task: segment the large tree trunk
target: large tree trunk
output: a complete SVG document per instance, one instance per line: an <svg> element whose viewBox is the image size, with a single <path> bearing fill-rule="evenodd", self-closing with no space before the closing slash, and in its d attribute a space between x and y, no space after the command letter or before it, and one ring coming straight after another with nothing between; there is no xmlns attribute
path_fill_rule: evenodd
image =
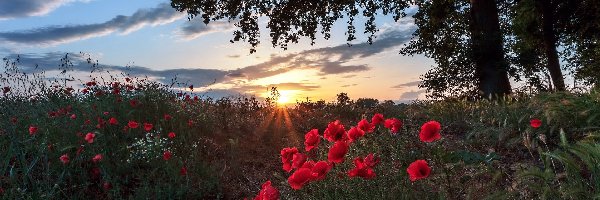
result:
<svg viewBox="0 0 600 200"><path fill-rule="evenodd" d="M476 75L479 79L479 90L482 91L485 98L497 98L511 93L511 88L508 76L508 64L504 57L502 34L500 28L498 13L495 0L470 0L471 6L471 20L470 27L474 62L476 66Z"/></svg>
<svg viewBox="0 0 600 200"><path fill-rule="evenodd" d="M565 91L565 85L564 80L560 66L558 55L556 48L556 33L553 27L553 23L554 19L552 7L550 0L536 0L536 10L541 11L542 19L542 32L544 51L546 55L547 61L547 68L550 74L552 81L555 90L560 91Z"/></svg>

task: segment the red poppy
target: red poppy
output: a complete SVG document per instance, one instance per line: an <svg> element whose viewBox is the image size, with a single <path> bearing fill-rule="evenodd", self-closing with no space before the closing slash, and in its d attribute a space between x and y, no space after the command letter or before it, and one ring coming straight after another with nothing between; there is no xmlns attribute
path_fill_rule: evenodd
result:
<svg viewBox="0 0 600 200"><path fill-rule="evenodd" d="M441 124L439 122L435 121L430 121L423 124L419 135L420 140L424 142L432 142L441 138L440 132L441 128Z"/></svg>
<svg viewBox="0 0 600 200"><path fill-rule="evenodd" d="M428 165L428 163L424 160L417 160L412 163L411 163L407 169L407 172L411 181L415 181L421 179L426 178L430 175L431 171L431 169Z"/></svg>
<svg viewBox="0 0 600 200"><path fill-rule="evenodd" d="M274 187L271 185L271 181L267 181L261 186L261 190L260 190L258 195L253 199L256 200L277 200L280 198L280 194L278 190Z"/></svg>
<svg viewBox="0 0 600 200"><path fill-rule="evenodd" d="M184 165L182 168L181 166L180 173L181 176L186 176L187 174L187 169Z"/></svg>
<svg viewBox="0 0 600 200"><path fill-rule="evenodd" d="M163 154L163 158L164 160L168 160L171 159L172 155L173 154L169 151L165 151Z"/></svg>
<svg viewBox="0 0 600 200"><path fill-rule="evenodd" d="M126 82L130 82L132 80L128 77L125 78Z"/></svg>
<svg viewBox="0 0 600 200"><path fill-rule="evenodd" d="M73 114L69 117L74 120L75 119L77 118L76 114Z"/></svg>
<svg viewBox="0 0 600 200"><path fill-rule="evenodd" d="M384 119L384 116L382 114L378 113L376 113L372 118L372 122L371 122L373 126L375 126L381 123L383 123Z"/></svg>
<svg viewBox="0 0 600 200"><path fill-rule="evenodd" d="M322 180L326 178L326 174L331 170L332 166L332 165L325 161L320 161L316 163L311 167L312 176L312 180Z"/></svg>
<svg viewBox="0 0 600 200"><path fill-rule="evenodd" d="M307 158L307 156L301 153L296 153L293 155L292 162L292 169L296 169L302 167L305 162L306 162Z"/></svg>
<svg viewBox="0 0 600 200"><path fill-rule="evenodd" d="M309 151L318 146L320 142L320 137L318 131L318 129L312 129L312 130L306 133L305 136L305 141L304 143L306 152L307 151Z"/></svg>
<svg viewBox="0 0 600 200"><path fill-rule="evenodd" d="M361 130L365 132L370 133L374 131L375 125L368 122L366 119L362 119L358 124L357 128L358 127Z"/></svg>
<svg viewBox="0 0 600 200"><path fill-rule="evenodd" d="M32 135L36 134L38 131L38 127L34 126L30 126L29 129L29 134Z"/></svg>
<svg viewBox="0 0 600 200"><path fill-rule="evenodd" d="M371 179L375 177L376 175L374 171L371 167L366 166L363 162L362 158L357 158L354 160L355 168L351 170L348 172L348 176L352 178L353 177L361 177L365 179Z"/></svg>
<svg viewBox="0 0 600 200"><path fill-rule="evenodd" d="M118 125L118 120L116 118L112 117L109 119L109 124L112 125Z"/></svg>
<svg viewBox="0 0 600 200"><path fill-rule="evenodd" d="M169 132L168 135L168 137L172 139L176 137L176 134L173 132Z"/></svg>
<svg viewBox="0 0 600 200"><path fill-rule="evenodd" d="M342 141L337 141L339 142L335 142L333 146L330 149L328 153L328 161L334 163L340 163L344 161L345 154L348 152L349 145L346 142Z"/></svg>
<svg viewBox="0 0 600 200"><path fill-rule="evenodd" d="M89 92L87 88L85 88L81 90L83 92L81 93L87 94Z"/></svg>
<svg viewBox="0 0 600 200"><path fill-rule="evenodd" d="M297 170L288 178L288 182L290 185L294 190L298 190L302 188L304 185L310 181L312 177L312 173L311 169L305 168L301 168Z"/></svg>
<svg viewBox="0 0 600 200"><path fill-rule="evenodd" d="M86 86L90 87L95 85L97 84L93 81L89 81L91 82L87 82L86 85Z"/></svg>
<svg viewBox="0 0 600 200"><path fill-rule="evenodd" d="M137 107L139 104L140 103L136 100L134 99L129 101L131 107Z"/></svg>
<svg viewBox="0 0 600 200"><path fill-rule="evenodd" d="M94 142L95 134L93 133L88 133L85 135L85 139L89 144L90 142L90 144Z"/></svg>
<svg viewBox="0 0 600 200"><path fill-rule="evenodd" d="M129 121L128 123L128 127L134 129L138 128L139 125L140 124L134 121Z"/></svg>
<svg viewBox="0 0 600 200"><path fill-rule="evenodd" d="M541 126L542 122L540 119L534 118L535 119L531 119L530 122L531 127L535 128L539 128Z"/></svg>
<svg viewBox="0 0 600 200"><path fill-rule="evenodd" d="M164 114L164 120L168 121L172 119L172 116L168 114Z"/></svg>
<svg viewBox="0 0 600 200"><path fill-rule="evenodd" d="M364 158L364 164L369 167L373 167L379 163L380 162L380 158L379 157L375 157L373 153L372 153L368 155Z"/></svg>
<svg viewBox="0 0 600 200"><path fill-rule="evenodd" d="M400 129L401 129L403 124L401 120L395 118L391 118L386 120L385 121L384 126L389 129L390 129L393 134L394 134L398 133Z"/></svg>
<svg viewBox="0 0 600 200"><path fill-rule="evenodd" d="M100 178L101 172L100 168L96 167L92 168L89 172L89 173L92 179L96 179Z"/></svg>
<svg viewBox="0 0 600 200"><path fill-rule="evenodd" d="M10 87L6 86L7 87L3 87L3 94L5 94L9 92L10 92Z"/></svg>
<svg viewBox="0 0 600 200"><path fill-rule="evenodd" d="M365 179L371 179L375 177L376 175L372 168L373 167L377 164L379 163L379 158L373 157L375 156L371 153L372 154L367 155L364 159L360 157L355 158L354 161L355 168L349 171L348 174L349 177L361 177Z"/></svg>
<svg viewBox="0 0 600 200"><path fill-rule="evenodd" d="M96 155L92 158L92 160L95 164L96 163L102 160L103 158L104 157L100 154L98 154Z"/></svg>
<svg viewBox="0 0 600 200"><path fill-rule="evenodd" d="M294 154L298 153L298 151L296 147L292 147L294 148L283 148L280 153L281 155L281 160L283 164L283 167L282 167L285 171L290 172L292 169L292 162Z"/></svg>
<svg viewBox="0 0 600 200"><path fill-rule="evenodd" d="M192 120L188 120L188 126L191 127L193 126L193 121Z"/></svg>
<svg viewBox="0 0 600 200"><path fill-rule="evenodd" d="M365 132L362 130L356 127L352 127L348 132L347 135L348 133L349 142L353 142L357 140L361 137L364 136Z"/></svg>
<svg viewBox="0 0 600 200"><path fill-rule="evenodd" d="M110 190L112 187L112 185L108 182L104 182L103 184L103 188L106 190Z"/></svg>
<svg viewBox="0 0 600 200"><path fill-rule="evenodd" d="M151 130L152 130L153 126L153 124L147 123L142 124L144 125L144 130L148 132Z"/></svg>
<svg viewBox="0 0 600 200"><path fill-rule="evenodd" d="M339 120L335 120L337 121L331 122L329 123L327 128L324 132L324 138L331 142L341 141L342 140L346 140L346 133L344 127Z"/></svg>
<svg viewBox="0 0 600 200"><path fill-rule="evenodd" d="M64 155L60 156L60 158L59 158L62 163L64 164L68 164L70 162L70 158L69 158L68 154L62 154Z"/></svg>

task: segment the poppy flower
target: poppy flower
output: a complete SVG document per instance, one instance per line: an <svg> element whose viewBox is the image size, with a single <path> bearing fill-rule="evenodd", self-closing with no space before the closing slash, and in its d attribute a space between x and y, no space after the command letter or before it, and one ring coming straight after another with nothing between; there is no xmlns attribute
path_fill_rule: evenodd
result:
<svg viewBox="0 0 600 200"><path fill-rule="evenodd" d="M138 128L139 125L140 124L134 121L129 121L128 123L128 127L134 129Z"/></svg>
<svg viewBox="0 0 600 200"><path fill-rule="evenodd" d="M108 182L104 182L103 184L103 188L106 190L110 190L112 187L112 185Z"/></svg>
<svg viewBox="0 0 600 200"><path fill-rule="evenodd" d="M29 129L29 134L32 135L36 134L38 131L38 127L34 126L30 126Z"/></svg>
<svg viewBox="0 0 600 200"><path fill-rule="evenodd" d="M92 160L95 164L96 163L102 160L103 158L104 157L100 154L98 154L96 155L92 158Z"/></svg>
<svg viewBox="0 0 600 200"><path fill-rule="evenodd" d="M188 120L188 126L191 127L193 126L193 121L192 120Z"/></svg>
<svg viewBox="0 0 600 200"><path fill-rule="evenodd" d="M134 99L129 101L131 107L137 107L139 104L140 103L136 100Z"/></svg>
<svg viewBox="0 0 600 200"><path fill-rule="evenodd" d="M325 161L320 161L316 163L311 167L312 176L312 180L322 180L326 178L326 174L331 170L332 166L332 165Z"/></svg>
<svg viewBox="0 0 600 200"><path fill-rule="evenodd" d="M401 128L403 124L401 120L395 118L385 119L384 126L389 129L390 129L393 134L394 134L398 133Z"/></svg>
<svg viewBox="0 0 600 200"><path fill-rule="evenodd" d="M424 160L417 160L412 163L411 163L407 169L407 172L411 181L415 181L421 179L426 178L430 175L431 171L430 167L429 167L427 162Z"/></svg>
<svg viewBox="0 0 600 200"><path fill-rule="evenodd" d="M116 118L112 117L109 119L109 124L112 125L118 125L118 120Z"/></svg>
<svg viewBox="0 0 600 200"><path fill-rule="evenodd" d="M144 129L146 132L150 132L148 131L152 130L153 126L153 124L147 123L142 124L144 125Z"/></svg>
<svg viewBox="0 0 600 200"><path fill-rule="evenodd" d="M70 119L74 119L73 120L77 118L76 114L72 114L70 117Z"/></svg>
<svg viewBox="0 0 600 200"><path fill-rule="evenodd" d="M7 87L3 87L3 94L5 94L9 92L10 92L10 87L6 86Z"/></svg>
<svg viewBox="0 0 600 200"><path fill-rule="evenodd" d="M132 80L128 77L125 78L126 82L130 82Z"/></svg>
<svg viewBox="0 0 600 200"><path fill-rule="evenodd" d="M180 171L180 175L183 176L187 175L187 169L184 165L183 167L181 167Z"/></svg>
<svg viewBox="0 0 600 200"><path fill-rule="evenodd" d="M163 158L164 160L168 160L171 159L172 155L173 154L169 151L165 151L163 154Z"/></svg>
<svg viewBox="0 0 600 200"><path fill-rule="evenodd" d="M304 143L305 147L305 151L307 151L307 152L318 146L320 142L320 137L318 131L318 129L313 129L305 134L305 141Z"/></svg>
<svg viewBox="0 0 600 200"><path fill-rule="evenodd" d="M376 175L373 169L372 168L379 163L379 158L375 157L372 153L368 155L364 158L364 159L360 157L355 158L353 162L355 166L355 168L349 171L348 174L349 177L361 177L365 179L371 179L375 177Z"/></svg>
<svg viewBox="0 0 600 200"><path fill-rule="evenodd" d="M82 93L87 94L89 92L87 88L85 88L81 90Z"/></svg>
<svg viewBox="0 0 600 200"><path fill-rule="evenodd" d="M176 137L176 134L173 132L169 132L168 135L168 137L172 139Z"/></svg>
<svg viewBox="0 0 600 200"><path fill-rule="evenodd" d="M343 162L345 155L348 152L349 146L346 142L342 141L337 141L339 142L335 142L333 146L330 149L328 153L328 161L332 162L333 163L339 163Z"/></svg>
<svg viewBox="0 0 600 200"><path fill-rule="evenodd" d="M358 127L361 130L365 132L370 133L374 131L375 125L368 122L366 119L362 119L358 124L357 128Z"/></svg>
<svg viewBox="0 0 600 200"><path fill-rule="evenodd" d="M100 178L101 171L100 168L96 167L95 167L91 169L90 169L89 173L92 179L96 179Z"/></svg>
<svg viewBox="0 0 600 200"><path fill-rule="evenodd" d="M282 167L285 171L290 172L292 169L292 163L294 154L298 153L298 151L296 147L292 147L294 148L283 148L280 153L283 166Z"/></svg>
<svg viewBox="0 0 600 200"><path fill-rule="evenodd" d="M305 162L306 162L307 158L307 156L301 153L296 153L293 155L292 162L292 169L294 169L302 167Z"/></svg>
<svg viewBox="0 0 600 200"><path fill-rule="evenodd" d="M88 133L85 135L85 139L89 144L90 142L90 144L94 142L95 134L93 133Z"/></svg>
<svg viewBox="0 0 600 200"><path fill-rule="evenodd" d="M380 162L380 158L379 157L375 157L373 153L369 154L364 158L364 164L369 167L373 167L379 163Z"/></svg>
<svg viewBox="0 0 600 200"><path fill-rule="evenodd" d="M311 180L312 176L312 172L311 169L305 168L301 168L297 170L288 178L288 182L290 185L294 190L298 190L300 189Z"/></svg>
<svg viewBox="0 0 600 200"><path fill-rule="evenodd" d="M329 123L327 128L324 132L324 138L331 142L341 141L342 140L346 140L346 133L344 127L339 120L335 120L337 121L331 122Z"/></svg>
<svg viewBox="0 0 600 200"><path fill-rule="evenodd" d="M280 198L280 194L278 190L274 187L272 186L271 181L267 181L261 186L261 190L260 190L258 195L253 199L256 200L277 200Z"/></svg>
<svg viewBox="0 0 600 200"><path fill-rule="evenodd" d="M375 126L379 124L384 122L384 116L382 114L378 113L377 113L372 117L372 121L371 122L373 126Z"/></svg>
<svg viewBox="0 0 600 200"><path fill-rule="evenodd" d="M432 142L441 138L440 132L441 128L441 124L439 122L435 121L430 121L423 124L419 135L420 140L424 142Z"/></svg>
<svg viewBox="0 0 600 200"><path fill-rule="evenodd" d="M539 128L541 126L542 122L540 119L534 118L535 119L531 119L530 122L531 127L535 128Z"/></svg>
<svg viewBox="0 0 600 200"><path fill-rule="evenodd" d="M64 164L68 164L70 162L70 158L69 158L68 154L62 154L64 155L60 156L60 158L59 158L62 163Z"/></svg>
<svg viewBox="0 0 600 200"><path fill-rule="evenodd" d="M374 171L371 167L366 166L363 162L362 158L355 158L354 162L355 166L356 167L348 172L348 176L352 178L355 177L361 177L365 179L371 179L375 177L376 175Z"/></svg>
<svg viewBox="0 0 600 200"><path fill-rule="evenodd" d="M364 136L365 132L362 130L356 127L352 127L348 132L347 135L348 133L349 142L353 142L357 140L361 137Z"/></svg>
<svg viewBox="0 0 600 200"><path fill-rule="evenodd" d="M168 114L165 114L164 116L164 120L168 121L172 119L172 116Z"/></svg>

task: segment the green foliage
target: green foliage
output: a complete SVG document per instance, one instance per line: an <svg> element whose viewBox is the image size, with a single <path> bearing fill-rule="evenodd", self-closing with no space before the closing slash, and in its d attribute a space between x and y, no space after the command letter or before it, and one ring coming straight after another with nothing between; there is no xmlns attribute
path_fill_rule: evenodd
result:
<svg viewBox="0 0 600 200"><path fill-rule="evenodd" d="M527 184L533 196L538 196L542 199L554 198L571 199L596 199L600 197L600 145L594 140L584 140L573 144L563 143L560 148L550 152L541 152L541 157L544 161L543 167L533 167L520 173L520 176L525 182L530 181L532 182Z"/></svg>

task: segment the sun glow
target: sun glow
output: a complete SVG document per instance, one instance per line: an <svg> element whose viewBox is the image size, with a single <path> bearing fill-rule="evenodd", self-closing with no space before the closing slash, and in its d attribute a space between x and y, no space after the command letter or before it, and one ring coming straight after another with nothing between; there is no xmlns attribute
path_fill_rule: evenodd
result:
<svg viewBox="0 0 600 200"><path fill-rule="evenodd" d="M297 100L297 95L301 92L297 90L280 90L282 91L277 91L279 92L279 96L276 102L277 104L282 105L290 104L295 103L296 98ZM268 92L266 93L264 93L264 97L270 97L272 93Z"/></svg>

